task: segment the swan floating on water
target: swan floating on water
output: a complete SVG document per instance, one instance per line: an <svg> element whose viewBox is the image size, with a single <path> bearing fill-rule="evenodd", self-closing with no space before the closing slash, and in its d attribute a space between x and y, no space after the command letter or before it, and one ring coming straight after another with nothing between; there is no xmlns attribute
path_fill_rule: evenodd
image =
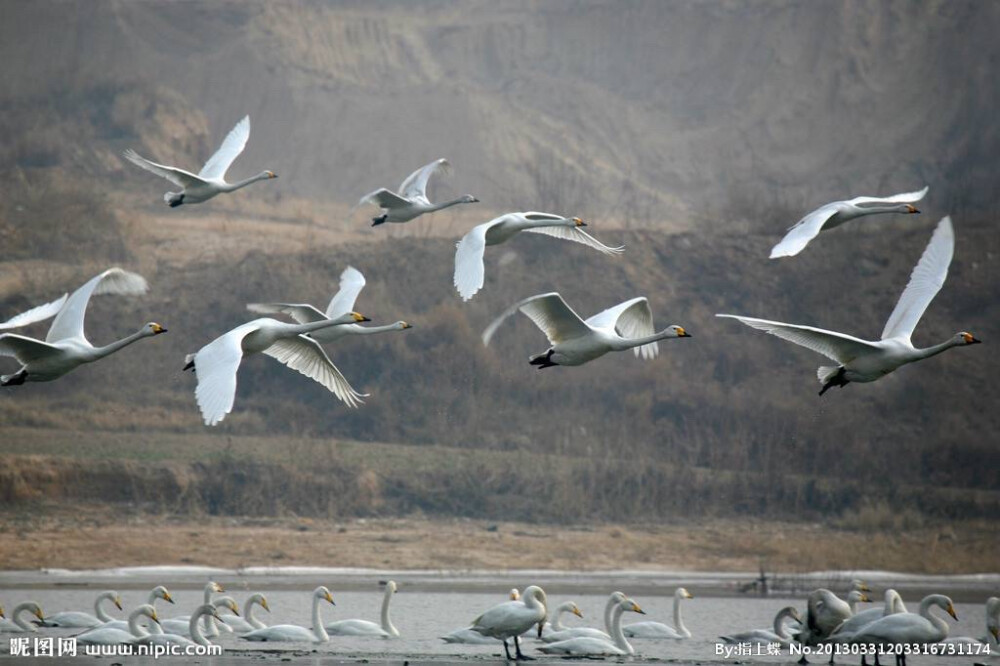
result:
<svg viewBox="0 0 1000 666"><path fill-rule="evenodd" d="M798 610L791 605L782 609L776 614L773 625L773 629L759 629L725 635L719 637L721 641L727 644L733 644L750 643L762 645L777 643L787 647L795 638L787 632L785 620L789 619L797 623L797 628L801 628L802 620Z"/></svg>
<svg viewBox="0 0 1000 666"><path fill-rule="evenodd" d="M152 604L144 604L139 606L129 614L124 629L119 626L117 621L103 625L76 636L77 643L84 645L109 645L132 644L141 639L152 635L139 625L140 617L146 617L152 622L151 627L156 627L159 634L159 619Z"/></svg>
<svg viewBox="0 0 1000 666"><path fill-rule="evenodd" d="M29 613L35 616L41 623L45 623L45 618L40 606L36 602L28 601L15 606L12 612L9 620L0 620L0 633L32 633L38 631L37 627L20 616L26 613Z"/></svg>
<svg viewBox="0 0 1000 666"><path fill-rule="evenodd" d="M631 599L622 599L613 610L610 629L612 641L587 635L549 643L538 648L545 654L559 654L569 656L635 655L634 649L627 640L622 630L622 620L624 612L646 613Z"/></svg>
<svg viewBox="0 0 1000 666"><path fill-rule="evenodd" d="M198 607L188 620L182 634L168 631L168 627L164 627L164 633L148 635L140 638L138 642L156 645L175 645L191 647L195 645L208 646L212 644L203 632L199 621L204 617L206 626L214 626L216 622L223 622L218 614L216 604L208 603ZM224 599L232 600L228 598L220 598L219 602ZM235 601L230 605L235 608Z"/></svg>
<svg viewBox="0 0 1000 666"><path fill-rule="evenodd" d="M111 603L119 610L123 610L121 599L117 591L104 591L97 596L94 603L94 614L78 611L61 611L46 617L42 626L64 628L94 628L115 620L107 613L102 604L106 601Z"/></svg>
<svg viewBox="0 0 1000 666"><path fill-rule="evenodd" d="M331 593L324 585L315 589L312 594L312 630L296 625L284 624L276 625L254 630L239 637L251 641L282 642L301 642L324 643L329 641L329 636L325 629L321 616L320 603L324 601L335 606Z"/></svg>
<svg viewBox="0 0 1000 666"><path fill-rule="evenodd" d="M258 605L266 611L270 613L270 609L266 598L263 594L255 593L245 601L243 609L243 618L238 614L222 616L223 622L230 627L232 631L238 634L246 633L253 630L266 628L267 625L255 616L254 611L254 606Z"/></svg>
<svg viewBox="0 0 1000 666"><path fill-rule="evenodd" d="M939 594L932 594L925 597L921 602L918 613L898 613L883 617L863 627L854 634L850 642L854 644L873 644L879 647L889 649L900 644L921 645L942 642L948 635L949 627L945 621L929 612L933 605L946 611L953 619L958 620L952 601L949 597ZM906 653L897 655L897 662L905 666Z"/></svg>
<svg viewBox="0 0 1000 666"><path fill-rule="evenodd" d="M683 623L681 612L681 602L685 599L690 599L694 598L685 588L681 587L675 590L673 605L673 627L659 622L639 622L623 626L624 635L629 638L660 639L673 639L673 640L690 638L692 634Z"/></svg>
<svg viewBox="0 0 1000 666"><path fill-rule="evenodd" d="M398 630L392 623L390 616L390 604L392 597L397 592L397 584L393 581L389 581L385 586L381 608L381 619L380 624L360 619L350 619L331 622L326 625L327 632L332 636L369 636L387 638L396 637L400 635Z"/></svg>
<svg viewBox="0 0 1000 666"><path fill-rule="evenodd" d="M400 185L398 193L382 188L367 194L362 197L355 208L371 202L382 210L382 215L372 218L372 226L377 226L386 222L401 223L410 221L421 215L441 210L459 204L476 203L480 201L469 193L455 199L437 204L432 204L427 197L426 188L430 177L438 171L445 173L450 170L450 165L446 159L438 159L413 172Z"/></svg>

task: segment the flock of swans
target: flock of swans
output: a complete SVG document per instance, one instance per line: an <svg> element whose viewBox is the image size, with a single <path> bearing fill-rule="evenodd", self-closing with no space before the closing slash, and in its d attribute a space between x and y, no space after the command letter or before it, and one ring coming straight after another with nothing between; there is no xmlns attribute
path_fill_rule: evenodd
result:
<svg viewBox="0 0 1000 666"><path fill-rule="evenodd" d="M203 598L190 615L162 618L156 606L158 601L175 604L168 590L161 585L153 589L143 603L128 611L127 620L116 620L108 612L110 606L123 611L122 598L114 591L100 592L94 601L93 614L81 611L62 611L45 617L38 603L27 601L14 608L10 621L0 621L0 632L15 633L38 632L40 628L81 630L73 636L84 645L138 644L206 645L225 634L249 642L327 643L335 636L389 639L401 637L390 616L390 604L399 587L390 580L384 588L379 622L357 619L323 621L322 607L336 604L328 588L320 585L310 594L311 626L280 624L267 625L254 613L257 606L270 614L272 610L264 594L254 593L245 598L242 616L238 604L216 581L205 584ZM1000 648L1000 598L992 597L986 601L986 635L980 638L949 637L948 624L930 610L937 607L957 620L951 598L937 593L924 597L916 614L908 611L899 594L891 588L884 592L884 606L859 611L858 604L869 601L867 584L855 580L845 602L829 589L816 589L806 597L804 614L793 606L784 607L775 615L773 627L723 634L717 640L725 644L777 644L786 648L794 642L805 646L865 644L888 650L894 645L929 645L941 643L970 646L990 647L990 653ZM636 601L620 591L611 592L605 605L602 628L563 625L562 615L584 616L574 601L566 601L551 609L545 590L533 584L520 593L511 589L508 600L486 609L466 626L439 637L448 644L496 645L501 642L507 660L529 659L522 650L522 640L538 640L537 651L547 655L582 657L629 656L637 653L629 639L681 641L692 638L692 632L683 624L681 602L694 597L683 587L676 589L673 599L673 625L648 621L623 624L626 613L646 614ZM905 665L905 654L896 660Z"/></svg>
<svg viewBox="0 0 1000 666"><path fill-rule="evenodd" d="M206 425L217 425L233 410L238 370L245 356L262 352L324 386L348 407L358 407L367 395L354 389L321 346L345 336L407 330L413 326L403 321L385 326L361 327L369 319L354 310L354 303L366 281L359 271L350 266L341 274L340 289L324 312L306 303L251 303L246 308L257 314L282 314L296 320L294 324L267 317L255 319L226 332L186 357L185 366L197 375L196 400ZM819 368L820 396L833 386L875 381L903 365L933 356L947 349L981 342L964 330L939 345L918 350L910 341L913 330L946 278L954 247L954 231L949 217L940 222L877 342L828 330L732 314L720 314L822 354L837 363ZM0 376L2 386L57 379L80 365L99 360L139 340L166 332L163 326L152 321L133 334L104 347L94 347L84 335L84 318L90 297L99 294L143 294L149 286L141 275L110 267L70 294L0 322L0 332L55 318L44 341L13 333L0 333L0 356L13 356L22 366L16 373ZM488 326L481 337L486 346L504 320L521 311L546 335L549 345L544 352L530 356L529 363L540 368L583 365L612 351L633 350L637 358L656 358L659 340L692 337L683 326L671 325L656 333L650 306L645 297L635 297L583 320L556 291L520 299ZM605 245L583 230L583 219L537 212L507 213L475 227L456 243L454 285L462 300L469 301L485 284L485 247L502 243L523 232L576 242L607 255L620 255L625 248ZM225 175L250 138L249 116L239 121L198 174L153 162L128 149L123 155L128 161L181 187L181 192L167 192L163 198L170 207L204 202L220 194L231 193L258 181L277 178L271 170L235 183L225 182ZM885 197L861 197L827 204L803 217L772 250L770 258L795 256L822 231L866 215L919 212L913 205L928 193L927 187L920 191ZM376 204L382 213L372 219L373 227L387 222L402 223L454 205L479 202L472 194L436 204L427 199L426 189L431 176L448 169L448 162L441 158L411 173L395 193L383 187L362 197L357 205Z"/></svg>

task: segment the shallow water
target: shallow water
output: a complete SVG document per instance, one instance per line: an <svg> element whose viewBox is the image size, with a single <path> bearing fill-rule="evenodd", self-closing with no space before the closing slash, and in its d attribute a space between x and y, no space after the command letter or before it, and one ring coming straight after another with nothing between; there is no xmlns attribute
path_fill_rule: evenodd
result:
<svg viewBox="0 0 1000 666"><path fill-rule="evenodd" d="M672 624L673 582L646 580L627 574L578 574L545 581L543 576L525 577L518 583L513 575L455 577L414 574L412 582L399 571L400 589L392 601L392 620L403 636L393 640L333 636L328 644L251 643L227 634L217 641L225 650L225 657L200 657L196 661L221 665L288 658L296 662L325 663L366 660L438 663L497 659L503 654L498 642L496 647L446 644L438 637L466 625L484 609L505 600L511 586L523 587L536 580L547 585L551 607L572 598L584 613L584 621L564 614L565 625L599 626L609 590L623 589L642 606L647 615L626 614L626 621L653 620ZM692 582L683 583L697 597L683 604L683 620L695 637L683 641L633 640L637 661L684 663L789 663L798 659L787 656L717 654L716 641L718 634L770 626L775 612L786 604L803 608L805 594L764 598L727 594L725 587L698 584L698 575L690 575ZM150 580L150 570L141 574L99 572L59 576L0 574L0 601L9 613L18 602L29 599L39 602L46 614L62 610L91 610L95 594L103 589L117 587L127 609L144 602L150 586L165 581L177 604L157 603L162 618L186 614L203 600L201 587L209 576L191 571L160 572ZM265 592L273 612L255 611L265 623L311 625L311 588L323 582L331 588L337 606L321 605L324 622L352 617L378 621L382 596L370 572L356 576L343 572L325 576L318 571L248 576L241 581L225 575L213 575L240 604L250 591ZM956 603L960 622L951 622L953 635L979 636L985 632L982 603ZM942 581L936 590L963 598L989 596L977 588L970 591L967 579L956 579L954 592ZM986 656L948 659L931 656L910 657L911 666L984 661ZM0 653L9 664L18 660L9 657L9 635L0 633ZM915 610L922 594L902 592L911 610ZM536 640L523 641L524 653L539 657ZM43 630L45 635L70 636L78 630ZM176 661L129 658L126 663L166 663ZM914 580L894 579L892 585L904 590ZM857 658L840 657L838 663L859 663ZM813 657L814 663L826 663L826 657ZM105 661L125 663L121 657Z"/></svg>

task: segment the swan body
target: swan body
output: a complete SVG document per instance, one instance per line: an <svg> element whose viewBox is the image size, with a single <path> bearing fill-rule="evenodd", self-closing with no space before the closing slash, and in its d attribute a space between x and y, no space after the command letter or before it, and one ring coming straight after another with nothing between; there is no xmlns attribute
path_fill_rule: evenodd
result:
<svg viewBox="0 0 1000 666"><path fill-rule="evenodd" d="M444 209L459 204L476 203L480 200L467 193L456 199L436 204L430 202L426 194L426 187L431 176L438 171L447 172L451 166L446 159L439 159L420 168L407 177L400 186L398 193L382 187L362 197L356 207L369 203L376 205L381 209L382 215L372 218L372 226L377 226L386 222L403 223L410 221L421 215Z"/></svg>
<svg viewBox="0 0 1000 666"><path fill-rule="evenodd" d="M496 643L497 639L481 634L470 627L464 627L453 631L439 638L447 643L464 644L493 645ZM515 588L511 588L509 595L509 599L515 601L520 599L520 592Z"/></svg>
<svg viewBox="0 0 1000 666"><path fill-rule="evenodd" d="M525 589L520 599L510 601L494 606L475 619L472 624L472 629L483 635L502 640L506 657L510 659L509 649L506 641L511 637L514 641L517 659L523 658L520 648L518 636L537 624L540 633L548 614L547 607L547 599L545 593L540 587L532 585Z"/></svg>
<svg viewBox="0 0 1000 666"><path fill-rule="evenodd" d="M802 644L811 646L816 645L826 639L846 620L853 614L849 603L841 599L828 589L820 588L810 593L807 599L807 608L805 625L797 638Z"/></svg>
<svg viewBox="0 0 1000 666"><path fill-rule="evenodd" d="M349 266L341 273L339 291L331 300L325 313L309 304L279 303L254 303L246 305L249 311L261 314L283 313L291 317L299 324L306 324L334 319L354 310L356 300L366 283L363 273ZM398 321L392 324L383 326L364 327L357 324L348 324L324 328L313 332L307 335L321 343L330 343L347 336L356 335L368 335L409 329L413 326L404 321Z"/></svg>
<svg viewBox="0 0 1000 666"><path fill-rule="evenodd" d="M15 334L0 334L0 356L12 356L23 366L16 374L0 376L0 386L18 385L28 381L53 381L83 364L97 361L145 337L151 337L167 331L159 323L147 323L136 333L103 347L94 347L87 339L84 332L84 319L90 298L94 295L113 293L131 295L145 293L149 287L142 276L116 268L111 268L94 277L71 294L59 309L44 341Z"/></svg>
<svg viewBox="0 0 1000 666"><path fill-rule="evenodd" d="M787 632L785 618L790 619L801 625L802 620L796 608L789 605L779 611L774 620L773 629L759 629L720 636L720 640L727 644L734 644L749 643L765 645L775 643L788 646L794 638Z"/></svg>
<svg viewBox="0 0 1000 666"><path fill-rule="evenodd" d="M645 359L655 358L658 353L657 341L669 338L691 337L682 326L673 325L654 334L652 314L645 297L633 298L584 320L571 309L556 291L530 297L514 304L491 323L483 333L484 344L488 345L497 328L507 319L518 311L526 315L547 337L551 346L546 352L529 358L529 363L542 369L554 366L578 366L600 357L609 352L632 349L637 357L641 356Z"/></svg>
<svg viewBox="0 0 1000 666"><path fill-rule="evenodd" d="M126 150L122 155L128 160L139 167L166 179L175 185L182 188L180 192L167 192L164 196L164 201L171 207L204 202L219 194L232 192L258 181L277 178L276 174L268 170L247 179L233 183L225 182L225 175L231 165L243 151L249 137L250 129L249 116L245 116L229 133L218 150L205 164L197 175L178 168L155 163L139 155L132 149Z"/></svg>
<svg viewBox="0 0 1000 666"><path fill-rule="evenodd" d="M857 197L853 199L828 203L809 213L787 231L787 235L771 250L770 259L796 255L804 249L808 243L822 231L834 228L850 220L869 215L891 213L916 214L920 212L912 204L918 202L925 196L930 188L926 187L920 191L899 194L887 197Z"/></svg>
<svg viewBox="0 0 1000 666"><path fill-rule="evenodd" d="M389 612L391 599L397 590L397 584L393 581L388 581L385 587L381 609L381 620L379 624L369 621L358 619L351 619L332 622L326 625L327 632L332 636L367 636L387 638L397 637L400 635L398 630L392 623Z"/></svg>
<svg viewBox="0 0 1000 666"><path fill-rule="evenodd" d="M370 320L359 313L353 312L336 318L308 324L294 325L268 318L260 318L234 328L187 357L185 369L193 368L197 376L196 399L206 425L212 426L221 422L232 409L235 400L237 371L244 356L262 352L323 385L349 407L356 407L365 395L357 392L332 362L317 341L302 335L328 327Z"/></svg>
<svg viewBox="0 0 1000 666"><path fill-rule="evenodd" d="M240 638L252 641L281 642L303 642L324 643L329 641L329 636L322 621L320 609L320 602L325 601L333 605L334 601L328 589L323 585L314 590L312 597L312 630L297 625L281 624L254 630L243 635Z"/></svg>
<svg viewBox="0 0 1000 666"><path fill-rule="evenodd" d="M570 218L539 212L516 212L506 214L472 228L456 245L454 285L464 301L468 301L483 287L485 274L484 253L486 246L502 244L522 231L547 235L584 244L605 254L614 255L624 251L624 247L610 247L603 244L582 230L586 223L577 217Z"/></svg>
<svg viewBox="0 0 1000 666"><path fill-rule="evenodd" d="M851 642L857 644L874 644L878 646L887 646L903 644L926 644L939 642L948 637L948 626L942 619L930 613L930 607L936 606L946 611L952 618L957 619L951 599L944 595L934 594L925 597L921 602L919 613L898 613L883 617L867 625L854 634Z"/></svg>
<svg viewBox="0 0 1000 666"><path fill-rule="evenodd" d="M258 629L262 629L267 626L259 619L254 615L254 605L260 605L265 611L270 612L269 606L266 598L263 594L255 593L245 601L243 609L243 618L238 614L221 616L224 623L230 627L233 632L240 634Z"/></svg>
<svg viewBox="0 0 1000 666"><path fill-rule="evenodd" d="M852 635L868 624L882 617L894 614L907 612L905 605L897 591L890 588L884 592L884 606L880 608L873 608L854 613L832 633L831 638L840 641L848 640Z"/></svg>
<svg viewBox="0 0 1000 666"><path fill-rule="evenodd" d="M206 626L214 626L216 621L223 621L218 614L216 604L207 603L198 607L188 620L182 634L177 632L171 632L167 626L163 627L164 633L150 635L140 638L139 642L157 645L169 645L192 646L196 645L207 646L212 645L203 632L199 622L204 616ZM232 603L227 605L235 608L235 602L228 598L220 598L220 600L227 599Z"/></svg>
<svg viewBox="0 0 1000 666"><path fill-rule="evenodd" d="M674 627L657 622L640 622L623 626L624 635L629 638L670 639L683 639L691 637L691 633L683 623L681 612L681 602L685 599L690 599L694 597L686 589L681 587L675 591L673 605L673 615Z"/></svg>
<svg viewBox="0 0 1000 666"><path fill-rule="evenodd" d="M609 597L603 615L605 630L588 627L573 627L551 632L543 632L542 640L549 643L563 641L573 638L581 638L585 637L601 639L607 641L612 641L612 625L614 612L621 602L627 599L626 595L620 591L613 591Z"/></svg>
<svg viewBox="0 0 1000 666"><path fill-rule="evenodd" d="M35 323L46 320L56 315L62 307L69 295L65 293L61 298L33 308L12 317L4 322L0 323L0 331L23 327Z"/></svg>
<svg viewBox="0 0 1000 666"><path fill-rule="evenodd" d="M77 636L77 642L84 645L108 645L131 644L150 635L139 623L140 617L146 617L150 619L154 626L158 626L159 620L153 604L143 604L130 613L124 629L114 623L108 623Z"/></svg>
<svg viewBox="0 0 1000 666"><path fill-rule="evenodd" d="M68 611L58 612L46 617L43 626L65 628L94 628L114 620L103 607L102 603L106 601L111 602L118 610L123 610L120 596L114 591L105 591L98 595L94 604L94 615L85 612L75 611Z"/></svg>
<svg viewBox="0 0 1000 666"><path fill-rule="evenodd" d="M880 341L868 341L841 333L805 326L727 314L716 315L731 318L824 355L837 362L838 366L823 366L818 369L817 375L822 386L820 396L833 386L844 386L851 382L873 382L892 372L903 365L931 357L953 347L975 344L981 342L968 332L959 332L943 343L922 349L915 348L910 341L912 333L924 312L943 284L953 255L954 234L950 218L945 217L938 225L924 253L912 273L908 284L885 326Z"/></svg>
<svg viewBox="0 0 1000 666"><path fill-rule="evenodd" d="M628 642L622 630L622 621L623 613L629 611L644 614L641 608L631 599L623 599L614 610L610 627L611 631L612 641L600 638L584 636L546 644L538 649L544 653L555 655L578 656L626 655L635 655L634 649Z"/></svg>
<svg viewBox="0 0 1000 666"><path fill-rule="evenodd" d="M37 627L21 617L24 613L29 613L35 616L40 622L44 624L45 618L41 609L37 603L29 601L20 604L12 610L10 621L0 620L0 633L30 633L37 632Z"/></svg>
<svg viewBox="0 0 1000 666"><path fill-rule="evenodd" d="M204 594L206 599L202 606L212 605L215 609L213 613L201 613L204 618L203 625L204 636L211 638L218 637L221 632L231 633L235 630L224 622L216 622L216 617L220 609L227 608L237 619L239 615L239 609L234 599L228 596L219 596L212 600L212 594L224 591L221 585L214 583L208 583L216 586L211 593L207 586ZM161 621L162 632L194 638L189 629L190 616L181 616Z"/></svg>
<svg viewBox="0 0 1000 666"><path fill-rule="evenodd" d="M149 593L146 604L155 609L155 603L158 598L171 604L175 603L167 588L161 585L154 588ZM111 628L118 629L122 631L129 631L130 629L128 620L112 620L101 625L101 628ZM150 633L162 633L158 619L157 622L148 624Z"/></svg>

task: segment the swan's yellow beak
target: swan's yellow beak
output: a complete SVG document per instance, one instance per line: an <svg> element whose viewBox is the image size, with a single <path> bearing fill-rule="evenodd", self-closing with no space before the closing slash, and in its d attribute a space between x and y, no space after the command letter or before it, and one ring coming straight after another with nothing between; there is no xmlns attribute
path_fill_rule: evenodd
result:
<svg viewBox="0 0 1000 666"><path fill-rule="evenodd" d="M274 179L278 177L273 171L267 171L267 175L269 179Z"/></svg>
<svg viewBox="0 0 1000 666"><path fill-rule="evenodd" d="M44 622L44 615L41 609L41 608L36 606L34 614L40 620Z"/></svg>
<svg viewBox="0 0 1000 666"><path fill-rule="evenodd" d="M402 329L408 329L413 327L412 325L406 322L402 322Z"/></svg>
<svg viewBox="0 0 1000 666"><path fill-rule="evenodd" d="M269 606L267 601L266 598L261 598L261 602L260 605L268 612L270 612Z"/></svg>
<svg viewBox="0 0 1000 666"><path fill-rule="evenodd" d="M683 327L678 326L676 331L678 337L690 337L692 336L688 333L686 331Z"/></svg>
<svg viewBox="0 0 1000 666"><path fill-rule="evenodd" d="M993 636L996 641L1000 642L1000 626L992 626L989 630Z"/></svg>
<svg viewBox="0 0 1000 666"><path fill-rule="evenodd" d="M151 619L158 624L160 624L160 621L156 612L155 608L150 615Z"/></svg>
<svg viewBox="0 0 1000 666"><path fill-rule="evenodd" d="M165 591L162 598L166 601L172 604L174 604L175 603L170 594L168 594L170 593Z"/></svg>
<svg viewBox="0 0 1000 666"><path fill-rule="evenodd" d="M160 334L168 331L161 325L157 323L154 323L151 328L154 334Z"/></svg>
<svg viewBox="0 0 1000 666"><path fill-rule="evenodd" d="M689 599L693 599L694 597L694 595L689 592L685 591L684 598Z"/></svg>
<svg viewBox="0 0 1000 666"><path fill-rule="evenodd" d="M862 594L859 601L864 602L871 602L871 600L867 595L863 594Z"/></svg>
<svg viewBox="0 0 1000 666"><path fill-rule="evenodd" d="M0 618L6 618L4 611L2 607L0 607Z"/></svg>
<svg viewBox="0 0 1000 666"><path fill-rule="evenodd" d="M572 610L572 613L577 616L583 619L583 615L579 608L574 606Z"/></svg>
<svg viewBox="0 0 1000 666"><path fill-rule="evenodd" d="M352 312L351 314L353 318L356 322L364 322L371 321L369 318L357 312Z"/></svg>
<svg viewBox="0 0 1000 666"><path fill-rule="evenodd" d="M632 605L632 611L641 614L645 614L645 613L637 604L633 602Z"/></svg>
<svg viewBox="0 0 1000 666"><path fill-rule="evenodd" d="M952 603L949 602L947 606L946 610L951 617L957 621L958 621L958 618Z"/></svg>
<svg viewBox="0 0 1000 666"><path fill-rule="evenodd" d="M224 588L221 584L217 583L213 583L215 591L218 593L222 593L226 591Z"/></svg>
<svg viewBox="0 0 1000 666"><path fill-rule="evenodd" d="M907 205L907 212L911 214L915 214L920 213L920 211L912 205Z"/></svg>
<svg viewBox="0 0 1000 666"><path fill-rule="evenodd" d="M331 605L335 605L335 603L331 595L328 591L325 595L325 600L329 602Z"/></svg>
<svg viewBox="0 0 1000 666"><path fill-rule="evenodd" d="M572 219L577 227L587 226L585 222L581 219L582 218L577 217L572 218Z"/></svg>
<svg viewBox="0 0 1000 666"><path fill-rule="evenodd" d="M119 610L123 610L123 608L120 596L116 596L113 600L113 601L115 605Z"/></svg>
<svg viewBox="0 0 1000 666"><path fill-rule="evenodd" d="M235 602L231 602L227 605L233 613L237 616L240 616L237 605L236 606Z"/></svg>

